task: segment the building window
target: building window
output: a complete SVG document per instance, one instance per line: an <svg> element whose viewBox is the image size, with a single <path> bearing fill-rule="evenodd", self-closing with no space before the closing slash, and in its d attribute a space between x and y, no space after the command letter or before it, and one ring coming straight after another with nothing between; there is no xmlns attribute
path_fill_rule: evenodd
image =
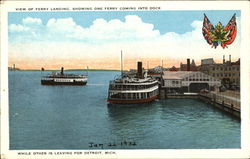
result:
<svg viewBox="0 0 250 159"><path fill-rule="evenodd" d="M213 77L215 77L215 73L213 73Z"/></svg>
<svg viewBox="0 0 250 159"><path fill-rule="evenodd" d="M220 67L221 72L223 69L223 67Z"/></svg>
<svg viewBox="0 0 250 159"><path fill-rule="evenodd" d="M227 71L227 67L225 67L225 71Z"/></svg>
<svg viewBox="0 0 250 159"><path fill-rule="evenodd" d="M229 71L231 71L231 67L229 67Z"/></svg>
<svg viewBox="0 0 250 159"><path fill-rule="evenodd" d="M239 67L237 67L237 71L239 71Z"/></svg>

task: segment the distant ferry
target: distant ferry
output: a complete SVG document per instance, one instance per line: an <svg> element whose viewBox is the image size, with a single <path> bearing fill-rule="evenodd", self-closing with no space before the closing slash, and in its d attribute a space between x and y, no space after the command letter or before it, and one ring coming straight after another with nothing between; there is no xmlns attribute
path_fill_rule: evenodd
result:
<svg viewBox="0 0 250 159"><path fill-rule="evenodd" d="M52 73L51 75L43 76L41 79L41 84L44 85L86 85L87 83L87 75L82 75L68 74L64 74L64 70L62 66L60 73Z"/></svg>
<svg viewBox="0 0 250 159"><path fill-rule="evenodd" d="M135 77L130 77L122 74L121 78L116 79L112 81L110 81L108 93L108 100L106 100L110 103L124 104L143 103L150 102L154 100L158 97L159 93L159 85L158 80L155 79L146 75L144 77L142 74L142 63L138 61L138 69L137 76Z"/></svg>

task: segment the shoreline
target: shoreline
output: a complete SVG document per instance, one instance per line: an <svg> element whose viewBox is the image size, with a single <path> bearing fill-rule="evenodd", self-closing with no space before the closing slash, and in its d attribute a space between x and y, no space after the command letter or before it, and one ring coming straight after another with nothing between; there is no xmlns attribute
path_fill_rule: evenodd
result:
<svg viewBox="0 0 250 159"><path fill-rule="evenodd" d="M120 72L120 70L110 70L102 69L104 70L100 69L86 70L85 69L81 70L75 69L69 69L67 70L63 70L66 72ZM44 70L44 71L33 69L35 70L31 69L26 70L24 69L25 70L20 69L18 70L7 70L11 72L14 71L28 71L26 72L31 71L32 71L36 72L34 71L38 72L36 71L42 72L46 72L57 71L61 71L59 70Z"/></svg>

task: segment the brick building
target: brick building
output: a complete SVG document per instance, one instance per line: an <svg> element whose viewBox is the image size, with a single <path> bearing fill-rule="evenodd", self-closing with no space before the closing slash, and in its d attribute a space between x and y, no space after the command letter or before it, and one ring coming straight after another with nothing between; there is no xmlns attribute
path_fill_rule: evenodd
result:
<svg viewBox="0 0 250 159"><path fill-rule="evenodd" d="M227 61L225 61L225 56L223 56L223 62L221 63L216 63L214 62L210 63L214 60L208 59L204 59L201 61L201 65L199 69L199 71L203 72L216 78L221 80L223 85L228 88L234 89L237 88L239 89L240 85L240 59L234 62L231 61L231 55L229 55L229 60ZM210 62L208 62L209 60Z"/></svg>

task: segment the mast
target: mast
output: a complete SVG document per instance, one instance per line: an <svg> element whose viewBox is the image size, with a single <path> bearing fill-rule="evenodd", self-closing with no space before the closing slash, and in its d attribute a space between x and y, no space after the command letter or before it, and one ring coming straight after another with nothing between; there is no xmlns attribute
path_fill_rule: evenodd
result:
<svg viewBox="0 0 250 159"><path fill-rule="evenodd" d="M87 65L87 77L88 75L88 69L89 69Z"/></svg>
<svg viewBox="0 0 250 159"><path fill-rule="evenodd" d="M123 78L123 60L122 57L123 59L122 54L122 49L121 51L121 75Z"/></svg>

